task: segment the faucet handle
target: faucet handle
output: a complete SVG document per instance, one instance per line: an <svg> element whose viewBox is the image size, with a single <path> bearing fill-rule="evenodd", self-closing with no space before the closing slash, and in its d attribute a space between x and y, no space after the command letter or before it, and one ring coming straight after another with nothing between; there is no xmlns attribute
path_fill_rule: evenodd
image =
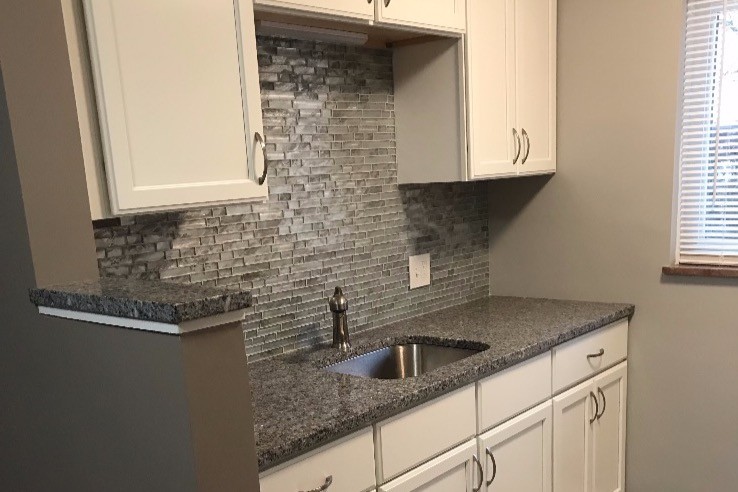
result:
<svg viewBox="0 0 738 492"><path fill-rule="evenodd" d="M336 286L333 296L329 300L329 306L331 311L335 313L340 313L348 311L348 301L343 292L341 287Z"/></svg>

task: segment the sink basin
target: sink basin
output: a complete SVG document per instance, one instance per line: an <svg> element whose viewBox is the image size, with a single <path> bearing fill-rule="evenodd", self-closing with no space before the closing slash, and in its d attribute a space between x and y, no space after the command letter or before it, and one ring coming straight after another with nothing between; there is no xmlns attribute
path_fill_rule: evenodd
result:
<svg viewBox="0 0 738 492"><path fill-rule="evenodd" d="M403 379L418 376L480 352L481 350L450 347L427 344L414 343L390 346L328 366L324 369L332 372L376 379Z"/></svg>

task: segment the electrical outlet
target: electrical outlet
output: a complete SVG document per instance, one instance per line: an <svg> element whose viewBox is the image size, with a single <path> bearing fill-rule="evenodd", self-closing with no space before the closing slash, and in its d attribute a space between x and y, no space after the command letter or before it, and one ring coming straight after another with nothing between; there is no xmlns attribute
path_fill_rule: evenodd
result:
<svg viewBox="0 0 738 492"><path fill-rule="evenodd" d="M430 254L421 254L423 255L409 256L410 289L413 289L430 285L431 281L430 270Z"/></svg>

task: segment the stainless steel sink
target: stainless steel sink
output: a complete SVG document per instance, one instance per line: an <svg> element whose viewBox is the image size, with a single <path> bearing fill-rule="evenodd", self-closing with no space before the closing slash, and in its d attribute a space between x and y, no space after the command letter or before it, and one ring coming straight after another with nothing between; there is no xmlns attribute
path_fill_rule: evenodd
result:
<svg viewBox="0 0 738 492"><path fill-rule="evenodd" d="M328 366L326 370L333 372L363 377L379 379L403 379L418 376L475 354L483 350L458 348L436 345L415 343L390 346Z"/></svg>

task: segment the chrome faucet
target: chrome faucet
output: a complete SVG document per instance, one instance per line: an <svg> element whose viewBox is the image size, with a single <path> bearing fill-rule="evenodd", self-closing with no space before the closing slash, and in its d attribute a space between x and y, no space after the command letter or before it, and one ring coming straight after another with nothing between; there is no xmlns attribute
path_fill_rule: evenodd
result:
<svg viewBox="0 0 738 492"><path fill-rule="evenodd" d="M333 347L338 349L342 352L346 352L351 349L347 320L348 300L344 295L340 287L336 287L333 296L328 300L330 309L333 314Z"/></svg>

